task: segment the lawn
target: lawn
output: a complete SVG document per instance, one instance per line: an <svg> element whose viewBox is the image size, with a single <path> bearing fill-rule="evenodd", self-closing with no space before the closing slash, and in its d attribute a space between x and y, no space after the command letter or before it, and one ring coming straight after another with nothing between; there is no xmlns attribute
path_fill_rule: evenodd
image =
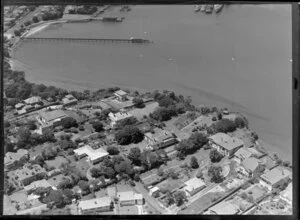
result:
<svg viewBox="0 0 300 220"><path fill-rule="evenodd" d="M59 156L58 156L53 160L47 160L44 162L48 165L47 166L51 167L55 167L55 169L59 169L62 164L67 163L68 163L68 160L63 157Z"/></svg>
<svg viewBox="0 0 300 220"><path fill-rule="evenodd" d="M284 202L280 200L279 201L277 200L271 201L273 200L270 200L260 205L261 209L259 212L267 212L268 214L275 215L284 215L291 214L293 213L287 211L291 211L291 207L290 207Z"/></svg>
<svg viewBox="0 0 300 220"><path fill-rule="evenodd" d="M124 182L120 182L116 185L117 189L117 193L120 192L133 191L132 187L128 184Z"/></svg>
<svg viewBox="0 0 300 220"><path fill-rule="evenodd" d="M151 206L146 203L144 206L144 212L147 212L147 214L151 214L155 215L156 214L161 214L155 210L157 209L155 209Z"/></svg>
<svg viewBox="0 0 300 220"><path fill-rule="evenodd" d="M241 210L245 210L249 208L252 204L253 203L250 203L238 196L235 196L234 198L228 201L229 202L234 205L238 206Z"/></svg>
<svg viewBox="0 0 300 220"><path fill-rule="evenodd" d="M156 102L152 102L154 103L145 104L147 105L143 108L136 108L128 112L130 113L134 116L139 120L143 118L144 115L148 116L151 113L158 107L158 103Z"/></svg>
<svg viewBox="0 0 300 220"><path fill-rule="evenodd" d="M158 187L161 189L167 189L171 191L172 191L177 188L183 184L183 183L184 182L179 179L175 179L169 178L156 185Z"/></svg>
<svg viewBox="0 0 300 220"><path fill-rule="evenodd" d="M204 210L206 208L211 204L213 203L213 200L217 198L222 196L225 193L215 192L211 192L204 195L190 205L185 209L178 212L178 214L197 214Z"/></svg>
<svg viewBox="0 0 300 220"><path fill-rule="evenodd" d="M137 147L142 151L143 151L147 148L145 147L149 144L144 140L143 141L136 144L133 143L125 146L118 145L121 152L125 154L128 154L129 153L131 148L133 148Z"/></svg>
<svg viewBox="0 0 300 220"><path fill-rule="evenodd" d="M69 208L63 208L61 209L55 208L53 209L52 209L42 212L41 215L70 215L71 213Z"/></svg>
<svg viewBox="0 0 300 220"><path fill-rule="evenodd" d="M118 209L120 215L137 215L139 214L138 207L136 206L120 206Z"/></svg>
<svg viewBox="0 0 300 220"><path fill-rule="evenodd" d="M254 199L254 201L256 201L264 196L267 192L263 189L257 185L252 186L254 187L249 188L246 192L248 195L252 195ZM253 193L250 193L251 192Z"/></svg>

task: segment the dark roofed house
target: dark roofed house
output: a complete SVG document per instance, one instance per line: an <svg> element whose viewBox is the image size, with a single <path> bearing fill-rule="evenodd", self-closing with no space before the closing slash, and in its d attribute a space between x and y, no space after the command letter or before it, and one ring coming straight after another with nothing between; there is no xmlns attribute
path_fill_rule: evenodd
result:
<svg viewBox="0 0 300 220"><path fill-rule="evenodd" d="M60 110L54 110L52 111L43 111L39 113L39 117L37 118L40 123L45 124L50 124L54 126L56 126L60 125L61 120L64 118L68 117L68 116L64 111Z"/></svg>
<svg viewBox="0 0 300 220"><path fill-rule="evenodd" d="M171 145L176 144L178 141L176 137L170 132L166 130L160 129L154 129L154 133L150 132L146 133L145 135L145 139L150 147L154 149L159 149L164 148Z"/></svg>
<svg viewBox="0 0 300 220"><path fill-rule="evenodd" d="M233 156L236 151L244 146L244 144L242 140L238 138L232 137L224 133L218 133L214 135L213 135L208 138L210 146L216 149L221 153L229 157Z"/></svg>
<svg viewBox="0 0 300 220"><path fill-rule="evenodd" d="M65 96L62 100L62 102L64 106L68 106L77 104L78 101L73 95L69 94Z"/></svg>

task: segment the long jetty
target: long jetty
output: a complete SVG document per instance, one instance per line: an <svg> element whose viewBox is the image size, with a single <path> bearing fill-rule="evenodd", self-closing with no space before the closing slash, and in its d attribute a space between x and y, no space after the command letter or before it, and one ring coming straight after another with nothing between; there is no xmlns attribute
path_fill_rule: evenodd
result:
<svg viewBox="0 0 300 220"><path fill-rule="evenodd" d="M137 38L131 39L118 39L92 38L47 38L29 37L24 37L20 39L24 41L61 41L74 42L78 41L85 42L102 42L121 43L130 43L143 44L147 44L152 43L154 42L146 39Z"/></svg>

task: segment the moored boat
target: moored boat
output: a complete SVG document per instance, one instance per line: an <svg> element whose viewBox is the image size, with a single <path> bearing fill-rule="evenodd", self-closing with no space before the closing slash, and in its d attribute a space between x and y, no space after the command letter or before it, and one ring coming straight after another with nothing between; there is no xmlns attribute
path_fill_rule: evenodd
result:
<svg viewBox="0 0 300 220"><path fill-rule="evenodd" d="M212 13L212 12L214 8L214 6L212 5L206 5L205 12L206 13Z"/></svg>
<svg viewBox="0 0 300 220"><path fill-rule="evenodd" d="M201 5L201 10L200 8L201 12L203 12L205 11L205 6L207 5Z"/></svg>
<svg viewBox="0 0 300 220"><path fill-rule="evenodd" d="M217 13L221 12L222 8L223 10L224 5L222 4L216 4L215 3L214 8L215 13Z"/></svg>
<svg viewBox="0 0 300 220"><path fill-rule="evenodd" d="M195 13L196 12L200 11L200 5L196 5L194 9Z"/></svg>

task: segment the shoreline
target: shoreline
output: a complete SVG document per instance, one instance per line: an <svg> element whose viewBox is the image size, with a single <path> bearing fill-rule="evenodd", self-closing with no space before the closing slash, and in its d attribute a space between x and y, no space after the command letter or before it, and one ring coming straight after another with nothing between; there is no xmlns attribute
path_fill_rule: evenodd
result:
<svg viewBox="0 0 300 220"><path fill-rule="evenodd" d="M79 91L81 92L85 90L95 91L101 88L115 87L119 87L125 89L132 90L130 91L135 91L135 90L141 93L154 91L155 90L162 90L165 88L160 88L146 89L135 87L129 86L125 86L121 84L114 84L86 82L71 81L67 79L61 79L60 81L58 80L49 81L45 80L38 80L30 81L31 83L44 84L47 86L54 86L58 88L63 88L70 91ZM285 151L281 143L276 143L276 140L274 140L275 144L268 141L263 138L261 138L262 134L257 132L258 136L259 136L258 144L259 143L271 156L273 153L277 153L282 160L285 160L292 161L292 155ZM26 75L26 70L30 68L24 68L25 63L21 66L15 63L13 63L12 68L17 66L20 68L16 68L16 69L25 71L25 77ZM251 129L251 121L249 121L250 125L250 130L251 130L256 132L255 130ZM195 103L195 98L192 98L192 103L196 104ZM11 61L14 62L16 61Z"/></svg>

